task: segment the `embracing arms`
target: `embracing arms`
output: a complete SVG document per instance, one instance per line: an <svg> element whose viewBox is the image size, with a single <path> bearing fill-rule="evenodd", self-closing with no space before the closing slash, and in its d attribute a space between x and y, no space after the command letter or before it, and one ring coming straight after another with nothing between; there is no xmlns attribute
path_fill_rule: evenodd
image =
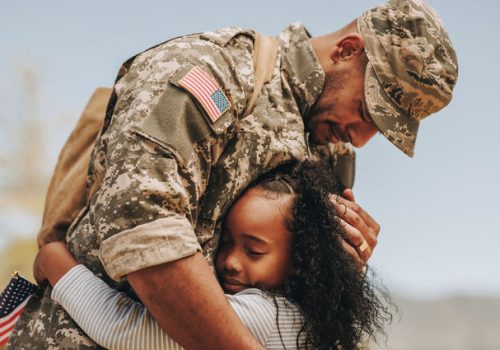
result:
<svg viewBox="0 0 500 350"><path fill-rule="evenodd" d="M62 305L72 317L90 337L103 347L124 350L142 348L147 349L170 350L181 349L180 345L162 331L160 326L142 304L135 302L124 294L110 287L85 267L77 263L64 244L57 242L42 247L37 257L34 268L34 274L39 284L43 284L46 277L53 286L52 298ZM261 343L265 343L275 323L275 309L271 301L264 298L258 290L253 289L241 294L226 297L229 303L243 323ZM189 327L198 330L195 324Z"/></svg>

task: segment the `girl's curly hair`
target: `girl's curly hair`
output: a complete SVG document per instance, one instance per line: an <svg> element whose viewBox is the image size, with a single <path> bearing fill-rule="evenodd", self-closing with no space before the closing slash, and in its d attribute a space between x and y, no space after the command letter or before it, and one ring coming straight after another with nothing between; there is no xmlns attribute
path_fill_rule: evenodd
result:
<svg viewBox="0 0 500 350"><path fill-rule="evenodd" d="M290 276L279 290L270 292L284 297L299 308L304 318L304 324L297 338L297 348L308 349L358 349L360 342L373 338L378 333L382 333L385 322L393 320L388 308L392 304L387 292L382 287L375 287L359 269L353 258L346 253L341 244L344 232L330 198L331 194L340 194L344 188L332 175L331 168L322 163L309 161L301 164L288 164L261 178L251 186L261 189L264 196L271 198L278 198L283 195L293 195L293 205L284 221L292 235L292 266Z"/></svg>

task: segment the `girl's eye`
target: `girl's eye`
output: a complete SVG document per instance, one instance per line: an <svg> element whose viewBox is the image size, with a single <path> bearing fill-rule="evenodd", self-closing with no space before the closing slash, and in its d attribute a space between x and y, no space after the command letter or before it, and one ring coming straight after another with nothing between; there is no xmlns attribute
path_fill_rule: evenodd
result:
<svg viewBox="0 0 500 350"><path fill-rule="evenodd" d="M261 256L267 254L262 252L252 250L248 250L248 254L252 256Z"/></svg>

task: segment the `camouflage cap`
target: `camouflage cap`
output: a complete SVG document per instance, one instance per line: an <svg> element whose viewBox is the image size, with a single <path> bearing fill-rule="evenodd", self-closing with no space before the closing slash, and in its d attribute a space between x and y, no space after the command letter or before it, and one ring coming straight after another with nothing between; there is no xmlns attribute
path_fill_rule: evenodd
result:
<svg viewBox="0 0 500 350"><path fill-rule="evenodd" d="M447 105L452 97L452 90L457 80L458 66L456 55L447 33L436 12L422 0L392 0L364 13L357 21L358 28L365 41L365 50L369 61L366 68L365 83L365 97L368 110L373 121L385 137L410 157L414 155L414 148L420 120L438 111Z"/></svg>

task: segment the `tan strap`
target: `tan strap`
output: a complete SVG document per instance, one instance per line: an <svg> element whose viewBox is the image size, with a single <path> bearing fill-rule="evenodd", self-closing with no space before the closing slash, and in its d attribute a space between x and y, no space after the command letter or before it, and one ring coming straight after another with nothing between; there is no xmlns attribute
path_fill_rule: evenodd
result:
<svg viewBox="0 0 500 350"><path fill-rule="evenodd" d="M251 113L255 105L257 99L261 92L263 85L271 80L278 50L278 41L276 38L267 36L260 33L256 33L254 44L254 89L245 110L244 115L245 116Z"/></svg>
<svg viewBox="0 0 500 350"><path fill-rule="evenodd" d="M85 207L86 199L87 172L89 165L90 155L103 122L107 106L112 90L108 88L97 88L90 99L75 127L61 151L52 177L46 195L42 226L38 234L38 246L54 241L63 240L67 230L80 211Z"/></svg>

